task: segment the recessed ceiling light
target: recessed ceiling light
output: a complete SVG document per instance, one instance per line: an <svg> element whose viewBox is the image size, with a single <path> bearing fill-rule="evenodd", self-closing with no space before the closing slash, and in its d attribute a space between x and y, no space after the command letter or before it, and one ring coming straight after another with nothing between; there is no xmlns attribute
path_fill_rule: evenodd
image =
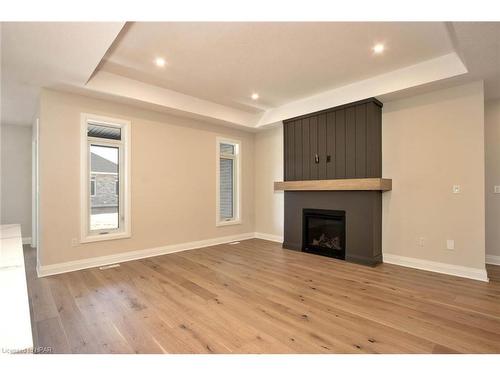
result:
<svg viewBox="0 0 500 375"><path fill-rule="evenodd" d="M373 48L373 52L376 54L380 54L384 51L385 47L383 44L379 43L377 44L375 44Z"/></svg>
<svg viewBox="0 0 500 375"><path fill-rule="evenodd" d="M164 58L158 57L154 60L155 64L159 67L164 67L166 64L166 62Z"/></svg>
<svg viewBox="0 0 500 375"><path fill-rule="evenodd" d="M253 93L251 96L252 100L256 100L259 99L259 94L257 93Z"/></svg>

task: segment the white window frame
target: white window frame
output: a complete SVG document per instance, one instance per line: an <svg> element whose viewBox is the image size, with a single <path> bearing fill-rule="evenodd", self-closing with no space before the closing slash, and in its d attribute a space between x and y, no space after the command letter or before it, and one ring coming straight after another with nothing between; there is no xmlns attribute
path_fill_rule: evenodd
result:
<svg viewBox="0 0 500 375"><path fill-rule="evenodd" d="M241 192L242 188L241 179L241 161L242 153L241 142L240 140L230 139L222 137L217 137L216 140L216 226L223 226L240 224L242 223L241 214ZM234 160L233 167L233 218L229 219L221 220L220 215L220 144L230 144L234 146L235 152L234 156L227 155Z"/></svg>
<svg viewBox="0 0 500 375"><path fill-rule="evenodd" d="M81 113L80 172L80 210L81 214L80 221L81 230L80 237L80 243L85 243L99 241L121 239L131 237L131 213L130 180L131 176L130 171L131 166L130 159L130 121L85 113ZM90 167L90 144L101 146L110 146L119 148L119 175L120 187L119 208L119 224L117 229L94 231L90 231L90 182L91 178ZM88 137L88 126L89 122L105 126L119 128L121 129L121 141L98 138Z"/></svg>

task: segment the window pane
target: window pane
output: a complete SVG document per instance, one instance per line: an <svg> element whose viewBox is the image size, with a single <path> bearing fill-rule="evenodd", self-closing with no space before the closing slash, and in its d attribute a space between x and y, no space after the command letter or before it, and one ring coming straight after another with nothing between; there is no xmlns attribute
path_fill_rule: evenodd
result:
<svg viewBox="0 0 500 375"><path fill-rule="evenodd" d="M233 218L233 165L234 161L232 159L220 158L220 219L226 219Z"/></svg>
<svg viewBox="0 0 500 375"><path fill-rule="evenodd" d="M220 153L223 154L227 154L234 155L235 153L235 146L231 144L227 144L221 143L220 146Z"/></svg>
<svg viewBox="0 0 500 375"><path fill-rule="evenodd" d="M121 140L121 128L112 127L89 123L88 126L88 132L87 134L89 137L118 140Z"/></svg>
<svg viewBox="0 0 500 375"><path fill-rule="evenodd" d="M118 178L119 148L117 147L90 145L90 167L91 179L95 181L94 194L90 198L90 230L102 230L117 229L119 226L119 198L116 194L116 182Z"/></svg>

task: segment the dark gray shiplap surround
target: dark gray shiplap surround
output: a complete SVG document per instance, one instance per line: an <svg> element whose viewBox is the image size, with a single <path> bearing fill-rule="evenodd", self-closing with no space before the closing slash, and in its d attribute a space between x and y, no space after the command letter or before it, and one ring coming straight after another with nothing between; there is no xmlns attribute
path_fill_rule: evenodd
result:
<svg viewBox="0 0 500 375"><path fill-rule="evenodd" d="M372 98L299 117L284 121L284 159L285 181L302 180L354 178L382 177L381 159L382 103ZM382 261L381 245L382 239L382 191L284 191L284 239L283 248L302 251L302 229L303 209L308 208L319 209L342 210L346 212L346 260L367 265L374 265Z"/></svg>

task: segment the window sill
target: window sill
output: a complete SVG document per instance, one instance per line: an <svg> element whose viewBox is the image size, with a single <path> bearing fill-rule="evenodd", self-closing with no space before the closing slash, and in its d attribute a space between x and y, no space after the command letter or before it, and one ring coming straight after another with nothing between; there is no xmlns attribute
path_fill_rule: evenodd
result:
<svg viewBox="0 0 500 375"><path fill-rule="evenodd" d="M241 219L234 219L236 220L222 221L217 221L216 224L217 227L224 226L235 225L242 224Z"/></svg>
<svg viewBox="0 0 500 375"><path fill-rule="evenodd" d="M119 233L114 233L99 235L90 235L83 237L80 239L80 243L87 243L103 241L112 240L131 238L131 234L127 232L121 232Z"/></svg>

